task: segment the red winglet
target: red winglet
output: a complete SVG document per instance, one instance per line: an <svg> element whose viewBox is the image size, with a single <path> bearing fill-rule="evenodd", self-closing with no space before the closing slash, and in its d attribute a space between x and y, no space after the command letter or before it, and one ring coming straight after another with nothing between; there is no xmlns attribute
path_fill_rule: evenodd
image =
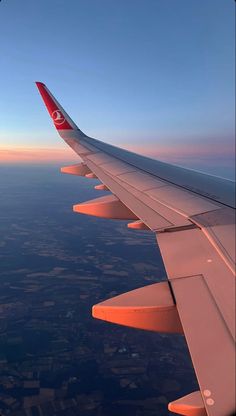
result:
<svg viewBox="0 0 236 416"><path fill-rule="evenodd" d="M69 130L77 128L77 127L63 109L44 84L40 82L36 82L36 84L44 102L57 130Z"/></svg>

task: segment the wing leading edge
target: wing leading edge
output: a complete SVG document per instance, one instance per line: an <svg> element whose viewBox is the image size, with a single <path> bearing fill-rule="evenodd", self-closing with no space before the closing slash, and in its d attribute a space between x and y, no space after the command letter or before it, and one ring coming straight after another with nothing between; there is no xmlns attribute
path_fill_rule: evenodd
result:
<svg viewBox="0 0 236 416"><path fill-rule="evenodd" d="M111 191L107 196L75 205L73 211L108 218L130 219L129 228L148 229L155 232L168 275L168 281L164 286L159 283L149 290L145 288L130 292L97 305L93 309L93 315L101 319L139 328L165 332L184 332L188 345L201 391L193 393L170 404L168 409L182 415L203 416L225 416L235 413L235 379L234 375L235 361L235 295L235 186L234 182L153 160L104 143L87 136L77 127L43 83L36 83L38 88L56 128L63 139L82 159L84 163L62 168L62 172L100 179L102 183L95 188Z"/></svg>

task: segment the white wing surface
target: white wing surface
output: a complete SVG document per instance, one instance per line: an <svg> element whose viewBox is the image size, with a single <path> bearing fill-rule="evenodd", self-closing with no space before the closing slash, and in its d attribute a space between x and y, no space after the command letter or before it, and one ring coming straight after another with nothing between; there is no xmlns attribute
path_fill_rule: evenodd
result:
<svg viewBox="0 0 236 416"><path fill-rule="evenodd" d="M95 188L111 191L107 196L75 205L72 209L76 212L108 218L116 218L130 220L128 227L135 229L149 229L155 233L168 275L168 282L154 284L110 299L93 307L93 316L105 320L139 328L164 332L179 332L185 335L199 384L199 391L192 393L169 404L169 410L182 415L203 416L229 416L235 414L235 223L235 182L175 166L148 158L113 146L87 136L75 125L44 84L37 83L38 88L56 128L63 139L84 161L80 164L62 168L62 172L94 178L98 178L102 183Z"/></svg>

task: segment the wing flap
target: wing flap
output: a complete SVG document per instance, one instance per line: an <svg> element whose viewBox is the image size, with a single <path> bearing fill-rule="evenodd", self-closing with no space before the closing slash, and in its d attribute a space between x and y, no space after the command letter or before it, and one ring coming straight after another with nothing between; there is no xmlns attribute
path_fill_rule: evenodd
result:
<svg viewBox="0 0 236 416"><path fill-rule="evenodd" d="M156 189L166 185L166 183L165 182L151 176L150 174L142 172L136 169L131 173L120 175L119 178L122 182L124 182L138 190L142 192L151 189L156 188Z"/></svg>
<svg viewBox="0 0 236 416"><path fill-rule="evenodd" d="M218 209L221 207L216 204L197 195L191 194L190 192L178 188L173 185L167 185L160 188L146 191L146 193L154 199L165 204L175 210L188 217L201 213Z"/></svg>
<svg viewBox="0 0 236 416"><path fill-rule="evenodd" d="M236 234L235 223L235 210L229 208L224 207L219 210L208 212L198 215L191 217L192 221L199 225L204 233L228 266L233 273L235 273L235 258L236 254L235 245L235 238Z"/></svg>
<svg viewBox="0 0 236 416"><path fill-rule="evenodd" d="M195 275L202 275L212 295L220 313L234 340L235 338L235 277L223 260L205 237L200 229L192 229L190 230L181 231L170 233L163 233L157 234L157 240L165 265L170 281L184 278Z"/></svg>
<svg viewBox="0 0 236 416"><path fill-rule="evenodd" d="M233 274L199 228L171 233L161 233L157 235L157 239L165 265L174 293L177 307L199 383L208 415L220 416L233 414L235 403L235 376L234 372L235 366L235 278ZM210 391L212 400L206 395Z"/></svg>
<svg viewBox="0 0 236 416"><path fill-rule="evenodd" d="M235 353L235 346L231 335L220 313L216 303L209 289L203 276L199 275L172 280L172 286L175 296L178 310L197 376L208 415L216 416L229 415L233 414L235 409L235 379L234 375Z"/></svg>

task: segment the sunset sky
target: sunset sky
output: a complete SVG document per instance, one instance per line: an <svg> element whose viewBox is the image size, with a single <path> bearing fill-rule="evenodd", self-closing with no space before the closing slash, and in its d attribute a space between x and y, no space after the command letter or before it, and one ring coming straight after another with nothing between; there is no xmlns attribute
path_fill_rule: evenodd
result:
<svg viewBox="0 0 236 416"><path fill-rule="evenodd" d="M234 158L234 47L234 12L235 2L231 0L205 0L201 2L194 0L128 0L113 1L109 0L46 0L36 1L3 0L0 4L1 63L0 67L1 81L0 112L0 159L2 163L55 162L76 162L76 156L65 146L57 135L47 114L34 84L35 80L44 81L74 120L87 135L155 157L210 171L232 177Z"/></svg>

